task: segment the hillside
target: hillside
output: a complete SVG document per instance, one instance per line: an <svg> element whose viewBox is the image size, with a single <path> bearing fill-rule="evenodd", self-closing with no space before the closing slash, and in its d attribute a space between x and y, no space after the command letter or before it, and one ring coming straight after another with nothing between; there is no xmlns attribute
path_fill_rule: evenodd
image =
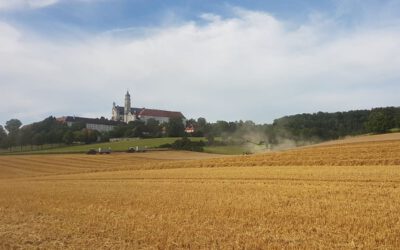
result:
<svg viewBox="0 0 400 250"><path fill-rule="evenodd" d="M151 152L130 154L126 153L114 153L110 155L61 154L39 155L1 156L0 171L0 177L8 178L22 176L38 176L69 173L79 173L105 171L149 169L159 169L213 167L239 167L262 166L351 166L374 165L400 165L400 133L392 134L356 137L343 140L337 140L316 145L277 152L270 152L248 155L232 156L202 153L179 151Z"/></svg>
<svg viewBox="0 0 400 250"><path fill-rule="evenodd" d="M400 221L397 214L400 209L400 140L383 137L365 137L360 141L349 140L345 143L335 143L279 152L265 153L247 156L224 156L178 151L101 155L69 154L0 156L0 248L47 249L69 248L74 249L102 248L131 249L234 249L238 248L259 249L267 248L276 249L350 249L355 248L378 249L399 249Z"/></svg>
<svg viewBox="0 0 400 250"><path fill-rule="evenodd" d="M385 134L371 135L349 136L343 139L338 140L334 140L321 143L313 145L311 146L322 146L331 145L344 144L353 143L372 142L393 141L400 140L400 133L389 133Z"/></svg>
<svg viewBox="0 0 400 250"><path fill-rule="evenodd" d="M354 138L346 140L334 141L325 144L291 149L286 151L261 153L253 155L246 155L207 160L195 162L187 162L187 166L196 167L223 167L246 166L339 166L354 166L373 165L377 166L384 165L400 165L400 140L396 139L397 134L394 136L377 136ZM165 163L163 167L172 168L177 167L174 163Z"/></svg>
<svg viewBox="0 0 400 250"><path fill-rule="evenodd" d="M353 249L357 248L374 249L398 249L400 229L398 214L400 208L399 189L400 176L398 166L327 167L297 167L279 167L193 168L101 172L95 173L2 180L0 184L0 248L7 249L61 249L188 249L264 249Z"/></svg>

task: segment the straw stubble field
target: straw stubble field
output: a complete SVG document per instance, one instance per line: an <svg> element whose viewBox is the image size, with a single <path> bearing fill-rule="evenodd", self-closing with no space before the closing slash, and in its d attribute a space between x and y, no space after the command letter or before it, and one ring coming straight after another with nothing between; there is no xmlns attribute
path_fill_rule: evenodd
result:
<svg viewBox="0 0 400 250"><path fill-rule="evenodd" d="M259 248L367 248L398 249L400 245L400 172L399 168L400 152L400 141L375 141L307 148L285 152L233 157L216 158L212 155L181 152L134 154L117 154L106 156L64 155L22 156L1 156L0 173L0 248L108 248L163 249L190 248L194 249Z"/></svg>

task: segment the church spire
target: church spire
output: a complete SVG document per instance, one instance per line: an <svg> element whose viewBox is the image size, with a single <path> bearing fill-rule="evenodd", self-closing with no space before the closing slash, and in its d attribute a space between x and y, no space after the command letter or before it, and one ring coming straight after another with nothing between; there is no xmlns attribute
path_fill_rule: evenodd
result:
<svg viewBox="0 0 400 250"><path fill-rule="evenodd" d="M131 112L131 100L129 92L129 90L127 90L125 97L124 114L124 121L127 122L128 120L128 116Z"/></svg>

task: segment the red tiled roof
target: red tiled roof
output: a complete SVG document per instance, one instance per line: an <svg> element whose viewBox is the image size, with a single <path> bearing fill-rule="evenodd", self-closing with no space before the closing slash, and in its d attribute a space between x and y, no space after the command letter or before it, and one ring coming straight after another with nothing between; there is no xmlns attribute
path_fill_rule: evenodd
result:
<svg viewBox="0 0 400 250"><path fill-rule="evenodd" d="M144 108L137 114L140 116L150 116L159 117L178 118L185 118L181 112L173 111L158 110L154 109L148 109Z"/></svg>
<svg viewBox="0 0 400 250"><path fill-rule="evenodd" d="M135 114L139 116L149 116L160 117L177 118L175 117L181 118L185 118L183 114L181 112L175 111L170 111L153 109L141 108L131 108L131 113ZM125 114L124 113L124 107L120 106L116 106L117 112L121 115Z"/></svg>

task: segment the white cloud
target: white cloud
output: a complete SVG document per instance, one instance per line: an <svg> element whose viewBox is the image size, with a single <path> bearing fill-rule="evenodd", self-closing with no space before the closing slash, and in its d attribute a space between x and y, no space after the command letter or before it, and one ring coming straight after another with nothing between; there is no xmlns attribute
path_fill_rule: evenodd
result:
<svg viewBox="0 0 400 250"><path fill-rule="evenodd" d="M0 10L5 9L5 10L10 9L30 8L41 8L55 4L59 2L59 0L0 0Z"/></svg>
<svg viewBox="0 0 400 250"><path fill-rule="evenodd" d="M124 91L128 88L132 91L133 105L140 106L180 110L188 117L204 116L213 120L218 119L232 120L241 119L252 119L259 122L268 122L283 115L301 112L332 111L400 104L398 97L400 74L400 35L398 26L385 26L378 29L361 26L350 31L341 28L334 20L321 16L295 27L266 13L238 9L234 18L224 18L214 15L202 15L209 22L202 25L193 22L152 30L142 36L131 35L112 32L73 41L56 42L45 38L34 38L23 30L19 30L5 23L0 24L0 106L8 108L0 110L0 123L15 116L26 122L43 118L47 115L96 115L110 116L111 105L114 100L122 104Z"/></svg>
<svg viewBox="0 0 400 250"><path fill-rule="evenodd" d="M35 9L42 8L57 4L63 2L81 2L88 3L101 1L103 0L0 0L0 11L3 10L8 10L29 9Z"/></svg>

